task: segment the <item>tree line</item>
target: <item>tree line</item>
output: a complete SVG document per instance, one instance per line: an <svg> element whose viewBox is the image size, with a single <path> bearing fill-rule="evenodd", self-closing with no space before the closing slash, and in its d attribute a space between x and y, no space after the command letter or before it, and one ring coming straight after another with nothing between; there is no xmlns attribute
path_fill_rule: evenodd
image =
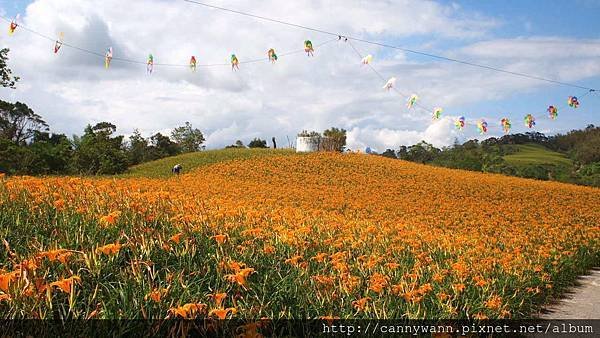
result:
<svg viewBox="0 0 600 338"><path fill-rule="evenodd" d="M123 135L116 135L117 127L108 121L86 126L82 135L74 135L70 138L63 134L51 133L48 124L26 104L19 102L11 103L0 100L0 172L11 174L30 175L76 174L89 175L105 175L123 173L129 166L183 153L201 150L205 139L201 131L187 122L182 126L175 128L169 136L157 133L145 139L137 129L127 140Z"/></svg>
<svg viewBox="0 0 600 338"><path fill-rule="evenodd" d="M387 157L451 168L494 173L545 180L552 180L570 183L594 186L600 186L600 128L589 124L584 130L573 130L567 133L548 136L538 132L521 133L508 135L498 138L493 137L482 141L470 140L461 144L457 142L449 147L437 148L430 144L423 141L411 146L401 146L396 150L388 149L380 155ZM504 156L519 152L518 145L535 144L563 154L572 161L573 165L559 164L538 164L530 163L522 165L511 164L505 160Z"/></svg>

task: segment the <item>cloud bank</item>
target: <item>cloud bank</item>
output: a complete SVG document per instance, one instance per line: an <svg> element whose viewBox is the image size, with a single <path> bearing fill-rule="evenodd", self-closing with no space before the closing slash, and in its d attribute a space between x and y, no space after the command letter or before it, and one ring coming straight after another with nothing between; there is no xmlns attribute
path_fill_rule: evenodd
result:
<svg viewBox="0 0 600 338"><path fill-rule="evenodd" d="M348 129L348 146L353 149L367 147L382 150L425 140L439 146L449 145L457 138L475 137L473 131L458 133L453 127L453 119L462 113L450 109L442 120L432 124L428 108L463 106L547 88L547 84L437 61L416 59L402 52L354 43L361 53L375 55L374 65L381 74L398 77L397 88L404 95L418 93L427 109L407 109L403 95L382 90L383 82L366 67L361 67L360 60L347 43L335 41L316 49L314 58L298 53L281 57L275 65L267 62L266 50L273 47L279 53L301 49L304 39L311 39L315 45L330 40L328 36L221 12L180 1L154 0L93 2L81 0L35 0L22 15L22 25L52 37L64 32L65 42L101 53L111 45L115 56L144 62L150 52L158 63L186 64L193 54L200 64L228 63L230 53L235 53L241 61L264 57L265 62L242 64L240 71L234 72L227 66L201 67L194 73L185 67L156 67L152 76L145 73L145 65L114 61L108 71L104 69L102 58L65 47L56 55L52 53L53 43L19 29L13 37L0 36L0 44L11 49L10 66L22 79L17 90L1 90L1 99L25 101L47 120L54 130L69 134L81 132L86 124L104 121L114 122L125 135L137 129L147 136L156 131L165 131L189 121L206 134L208 148L222 147L239 139L247 141L254 137L269 139L274 136L283 144L302 130L321 130L334 126ZM214 0L214 4L365 38L399 44L405 39L431 37L460 46L440 51L432 46L415 46L436 53L504 67L509 70L540 74L564 81L575 81L600 75L600 40L582 40L553 37L494 39L492 30L502 24L483 14L431 1L386 1L308 0L284 2L269 0L258 2Z"/></svg>

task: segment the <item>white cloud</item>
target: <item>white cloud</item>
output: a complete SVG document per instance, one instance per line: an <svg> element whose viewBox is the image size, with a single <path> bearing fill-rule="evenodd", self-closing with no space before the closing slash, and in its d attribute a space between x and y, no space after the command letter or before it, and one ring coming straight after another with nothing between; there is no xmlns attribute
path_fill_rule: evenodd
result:
<svg viewBox="0 0 600 338"><path fill-rule="evenodd" d="M411 145L423 141L430 143L438 147L446 146L453 143L457 139L465 139L465 134L456 130L454 126L455 117L446 116L437 121L431 123L423 131L411 130L404 130L384 128L355 127L348 131L348 143L354 145L354 149L359 149L363 150L367 147L379 152L385 151L387 149L397 149L398 145Z"/></svg>
<svg viewBox="0 0 600 338"><path fill-rule="evenodd" d="M301 49L303 40L310 38L316 44L329 40L328 36L213 10L179 1L155 0L93 2L81 0L37 0L27 7L22 19L25 26L51 36L65 32L65 42L101 53L109 46L113 46L115 57L110 70L104 70L102 58L65 47L56 55L52 54L53 43L19 29L13 37L0 36L0 44L11 48L10 65L22 79L16 91L1 91L0 98L27 102L50 123L54 130L66 133L81 133L85 124L108 120L116 124L122 134L138 128L145 134L168 130L187 121L206 132L208 147L220 147L241 139L277 137L280 142L304 129L321 130L333 126L349 129L348 141L351 148L370 146L379 150L425 140L439 146L452 143L457 134L452 125L452 116L431 124L429 110L435 106L451 107L474 103L480 100L497 99L518 91L540 88L540 83L439 61L416 63L409 54L356 43L361 52L376 54L374 66L386 77L397 76L398 90L406 95L418 93L426 109L406 110L405 97L381 90L382 82L366 67L361 67L356 54L345 42L336 42L317 48L314 59L301 53L283 57L275 64L264 63L242 64L239 72L233 72L227 67L199 67L195 74L185 67L156 67L153 75L146 74L145 65L119 62L117 56L145 62L148 53L154 53L156 63L186 64L193 53L201 64L227 63L232 52L243 62L258 57L265 57L268 48L274 47L279 53ZM356 1L338 0L270 1L252 2L238 0L213 3L267 16L382 41L418 36L428 36L460 42L463 46L450 55L501 65L516 71L534 70L536 74L549 74L561 80L575 81L600 74L598 41L538 37L529 39L493 40L488 31L498 25L496 21L452 4L444 5L431 1ZM487 40L472 43L474 38Z"/></svg>

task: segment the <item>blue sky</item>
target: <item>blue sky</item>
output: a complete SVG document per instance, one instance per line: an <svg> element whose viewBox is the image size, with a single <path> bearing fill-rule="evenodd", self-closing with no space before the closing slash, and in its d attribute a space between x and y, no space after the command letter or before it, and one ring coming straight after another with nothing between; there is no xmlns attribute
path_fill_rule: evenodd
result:
<svg viewBox="0 0 600 338"><path fill-rule="evenodd" d="M571 1L549 0L506 0L504 1L459 1L459 3L468 8L472 8L485 13L494 13L496 17L508 23L493 33L500 37L511 37L523 35L546 35L585 38L597 38L600 30L600 23L598 19L600 12L600 1L594 0L577 0Z"/></svg>
<svg viewBox="0 0 600 338"><path fill-rule="evenodd" d="M492 14L505 24L492 31L495 38L508 38L534 36L550 36L581 39L600 39L600 1L590 0L561 1L557 0L507 0L505 1L458 1L464 8L473 8L483 13ZM540 102L555 102L554 105L563 105L565 94L578 95L585 92L585 90L555 85L548 85L545 89L531 93L516 93L505 99L497 101L485 101L466 107L476 111L483 111L487 109L494 111L511 111L515 109L515 102L519 102L517 111L526 112L540 111ZM598 125L600 121L600 101L598 94L588 96L581 100L588 106L582 109L585 113L570 115L568 123L561 123L560 127L552 126L546 121L545 125L549 128L560 131L581 127L591 123ZM593 88L600 88L600 77L597 76L575 82L580 85ZM563 109L562 117L574 111L567 109ZM534 75L545 76L543 73ZM524 114L516 114L517 117Z"/></svg>
<svg viewBox="0 0 600 338"><path fill-rule="evenodd" d="M355 44L363 55L369 53L375 56L374 67L385 76L398 78L398 89L404 93L418 93L427 109L439 106L444 108L444 119L433 125L427 111L406 110L404 98L381 91L382 82L366 68L354 63L356 55L343 44L324 46L313 60L295 56L279 59L277 66L261 65L243 67L240 72L209 70L192 76L184 71L158 68L151 78L133 66L115 63L109 74L101 69L102 61L70 49L62 49L59 55L45 54L48 42L20 30L14 37L0 36L0 44L11 49L11 66L22 79L17 90L0 92L0 99L26 102L43 115L57 131L69 134L80 132L86 124L107 120L116 123L122 133L131 133L135 127L147 135L157 131L167 131L188 120L208 134L209 147L219 147L241 139L295 136L296 131L337 126L350 130L349 144L356 148L368 146L377 150L425 140L438 145L449 145L455 138L464 139L479 136L472 128L458 134L452 126L455 117L485 118L493 127L491 134L500 135L498 121L505 116L511 118L515 132L524 132L523 116L529 112L540 116L536 130L548 133L563 132L591 124L600 124L600 93L583 97L579 109L561 109L557 122L545 119L545 110L549 104L564 106L569 95L582 95L582 90L524 79L364 44ZM400 46L600 89L600 1L591 0L561 1L380 1L300 1L283 4L274 0L259 2L216 0L211 3ZM193 50L201 55L199 63L223 62L232 50L245 60L262 55L263 44L284 51L296 49L296 44L308 36L318 44L329 37L198 7L180 1L142 0L124 4L116 0L97 2L74 0L0 1L0 10L9 18L19 13L27 26L48 35L66 30L66 41L101 52L111 43L119 55L144 61L149 49L162 61L178 63Z"/></svg>

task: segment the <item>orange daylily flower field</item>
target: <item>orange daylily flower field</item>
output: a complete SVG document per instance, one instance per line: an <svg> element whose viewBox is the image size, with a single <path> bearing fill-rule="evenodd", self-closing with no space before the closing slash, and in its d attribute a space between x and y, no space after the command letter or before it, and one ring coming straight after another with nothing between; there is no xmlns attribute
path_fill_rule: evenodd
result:
<svg viewBox="0 0 600 338"><path fill-rule="evenodd" d="M600 189L433 167L368 155L319 153L307 155L279 156L219 163L170 179L132 178L0 177L0 238L4 239L0 252L0 314L5 318L408 318L528 318L550 297L559 293L587 269L600 262Z"/></svg>

